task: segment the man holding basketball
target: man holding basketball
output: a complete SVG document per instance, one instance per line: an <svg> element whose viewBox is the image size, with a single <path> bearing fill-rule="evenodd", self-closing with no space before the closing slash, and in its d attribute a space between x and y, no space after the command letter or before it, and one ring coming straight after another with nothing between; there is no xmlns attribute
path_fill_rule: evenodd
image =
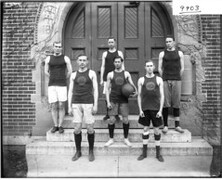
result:
<svg viewBox="0 0 222 180"><path fill-rule="evenodd" d="M139 119L139 123L143 125L144 126L144 130L142 135L143 143L143 151L141 155L136 159L141 160L142 160L147 157L147 148L149 136L149 129L150 123L152 120L152 124L154 129L154 136L156 148L156 158L161 162L165 161L164 160L160 153L160 144L161 134L159 128L162 124L162 111L164 102L163 81L161 77L156 76L153 72L155 67L152 61L147 61L145 64L146 75L144 77L140 77L138 81L138 97L139 115L140 115Z"/></svg>
<svg viewBox="0 0 222 180"><path fill-rule="evenodd" d="M135 91L133 95L131 96L136 96L137 92L137 90L133 82L130 74L128 71L124 71L122 67L123 63L123 61L122 57L119 56L115 57L114 62L115 70L108 73L107 77L106 94L107 106L108 110L108 114L110 118L108 121L108 126L110 139L109 140L105 145L105 146L109 146L114 143L113 137L114 135L115 124L116 118L115 118L119 111L122 116L123 126L124 138L124 142L127 146L131 146L131 144L128 139L129 126L128 115L129 115L128 98L122 94L122 88L124 84L129 83L134 87Z"/></svg>
<svg viewBox="0 0 222 180"><path fill-rule="evenodd" d="M116 39L113 37L109 37L108 40L108 45L109 49L107 51L103 52L102 57L101 71L100 78L100 85L103 86L103 94L105 94L107 78L107 74L115 69L114 63L113 63L116 56L120 56L123 60L123 53L119 50L116 49ZM108 110L107 108L107 113L103 120L107 120L109 119ZM119 116L117 115L116 114L116 119L120 120ZM124 61L122 67L124 71L125 68L124 65Z"/></svg>

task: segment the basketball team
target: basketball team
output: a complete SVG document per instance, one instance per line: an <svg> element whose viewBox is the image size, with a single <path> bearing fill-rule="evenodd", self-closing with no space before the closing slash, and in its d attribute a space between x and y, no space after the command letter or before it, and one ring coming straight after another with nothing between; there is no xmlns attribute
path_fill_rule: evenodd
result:
<svg viewBox="0 0 222 180"><path fill-rule="evenodd" d="M144 64L145 72L144 76L139 78L136 88L129 72L125 70L123 53L116 49L116 39L113 37L108 38L108 43L109 49L102 54L102 60L100 76L100 85L103 86L103 93L106 98L106 106L107 112L103 120L107 120L108 124L109 139L104 146L108 147L114 143L114 136L115 122L120 119L123 124L123 129L124 143L131 148L132 145L128 138L130 124L128 119L129 111L129 106L128 101L129 97L137 97L139 113L138 123L143 126L142 139L142 154L136 159L140 161L147 157L147 149L150 131L150 125L152 121L156 151L156 157L160 162L164 162L161 152L160 145L161 136L160 127L163 126L162 133L168 133L168 114L169 108L173 108L173 114L175 122L175 130L182 134L184 131L180 126L180 107L181 85L181 79L184 69L184 62L183 53L176 48L174 36L167 36L165 40L166 44L166 49L159 54L159 60L158 67L156 67L152 60L147 60ZM65 114L65 103L68 99L68 113L73 116L74 128L74 136L76 152L72 158L73 162L77 160L81 157L82 127L83 121L86 125L87 131L87 136L89 147L89 153L88 157L89 161L95 161L94 150L95 131L94 129L95 115L98 110L98 85L96 72L88 68L89 61L88 57L84 54L79 55L77 59L78 70L72 73L72 67L70 59L66 56L62 54L62 46L61 42L53 42L54 51L53 55L48 56L45 61L45 74L49 76L48 93L48 100L51 106L51 112L54 126L51 130L51 134L57 132L61 133L65 132L62 126ZM155 67L158 68L159 76L154 73ZM69 77L69 88L67 93L67 86L66 82Z"/></svg>

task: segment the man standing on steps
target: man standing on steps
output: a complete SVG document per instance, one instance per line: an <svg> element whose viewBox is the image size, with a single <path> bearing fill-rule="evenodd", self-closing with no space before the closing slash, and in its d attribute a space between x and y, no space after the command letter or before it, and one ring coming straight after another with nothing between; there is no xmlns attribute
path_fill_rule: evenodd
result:
<svg viewBox="0 0 222 180"><path fill-rule="evenodd" d="M138 83L138 99L139 115L140 115L139 119L139 123L143 125L144 127L144 131L142 135L143 143L143 151L141 155L136 159L141 160L142 160L147 157L147 148L149 136L149 130L150 122L151 120L154 128L154 136L156 148L156 158L161 162L165 161L160 153L160 144L161 134L159 128L162 124L162 112L164 101L163 81L161 77L156 76L153 72L154 72L155 67L152 61L147 61L145 64L146 75L143 77L139 78Z"/></svg>
<svg viewBox="0 0 222 180"><path fill-rule="evenodd" d="M122 86L128 82L129 83L134 87L135 91L134 96L138 95L137 94L137 90L132 80L130 73L122 69L123 60L122 57L118 56L114 59L115 70L108 73L107 77L106 94L107 105L109 118L108 123L109 135L110 137L109 141L105 144L105 146L109 146L114 143L113 137L114 135L114 131L116 118L115 118L119 111L122 116L123 126L124 138L124 142L127 146L131 146L131 144L128 139L129 123L128 117L129 113L128 101L128 97L125 97L122 93Z"/></svg>
<svg viewBox="0 0 222 180"><path fill-rule="evenodd" d="M59 130L59 134L64 132L62 125L64 119L65 113L65 101L67 101L67 90L66 79L69 78L69 77L72 72L72 68L71 64L70 59L62 54L62 46L61 42L54 42L53 45L54 50L54 54L50 56L47 57L45 61L45 73L48 77L49 75L48 94L48 99L51 106L51 111L54 124L54 126L51 130L52 134ZM66 72L67 69L67 74Z"/></svg>
<svg viewBox="0 0 222 180"><path fill-rule="evenodd" d="M102 55L101 73L100 76L100 85L103 86L103 94L105 94L107 78L107 74L115 69L115 67L113 63L115 57L120 56L123 60L123 53L120 51L116 49L116 39L114 37L110 37L109 36L108 41L109 50L104 52ZM105 120L109 119L108 113L108 109L107 108L107 113L103 120ZM117 114L115 119L120 120L119 116ZM124 61L123 64L123 70L125 69L124 65Z"/></svg>
<svg viewBox="0 0 222 180"><path fill-rule="evenodd" d="M159 65L158 69L159 73L163 79L164 83L164 93L165 99L164 103L163 114L164 126L163 133L167 133L168 129L168 111L169 107L173 107L173 113L175 121L175 130L181 133L184 133L184 131L180 126L180 110L181 88L181 78L184 71L184 57L182 52L177 50L175 46L175 44L174 37L170 36L169 36L167 37L166 38L166 50L161 52L159 55Z"/></svg>
<svg viewBox="0 0 222 180"><path fill-rule="evenodd" d="M81 151L82 131L81 133L83 120L84 120L86 125L87 129L89 148L89 161L94 161L95 157L93 152L95 135L94 126L95 119L94 115L97 113L98 107L98 90L97 77L95 71L88 69L88 59L86 55L80 55L77 60L78 67L78 71L71 74L70 81L68 96L68 110L69 114L74 116L73 122L75 123L74 135L76 150L76 152L71 161L77 161L81 156Z"/></svg>

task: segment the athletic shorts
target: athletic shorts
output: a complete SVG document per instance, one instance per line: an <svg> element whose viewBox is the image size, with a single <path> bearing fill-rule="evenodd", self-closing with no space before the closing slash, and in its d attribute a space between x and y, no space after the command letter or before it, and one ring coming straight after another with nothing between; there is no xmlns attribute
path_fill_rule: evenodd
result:
<svg viewBox="0 0 222 180"><path fill-rule="evenodd" d="M123 116L123 117L127 117L129 114L129 108L128 103L115 103L111 102L112 107L113 108L108 110L108 115L111 116L115 116L119 114Z"/></svg>
<svg viewBox="0 0 222 180"><path fill-rule="evenodd" d="M92 113L93 104L72 104L72 110L74 118L73 121L75 123L80 123L85 122L87 124L93 124L95 122L95 118L93 114Z"/></svg>
<svg viewBox="0 0 222 180"><path fill-rule="evenodd" d="M138 121L141 125L146 126L150 126L150 122L152 121L153 127L159 127L163 124L161 116L160 118L157 118L156 116L158 112L159 111L153 110L145 110L144 112L143 110L145 117L139 117L139 120Z"/></svg>
<svg viewBox="0 0 222 180"><path fill-rule="evenodd" d="M181 92L181 81L167 80L168 81L164 81L164 107L167 107L180 108Z"/></svg>
<svg viewBox="0 0 222 180"><path fill-rule="evenodd" d="M67 87L65 86L49 86L48 89L48 99L49 103L54 103L60 101L58 102L63 102L67 101Z"/></svg>

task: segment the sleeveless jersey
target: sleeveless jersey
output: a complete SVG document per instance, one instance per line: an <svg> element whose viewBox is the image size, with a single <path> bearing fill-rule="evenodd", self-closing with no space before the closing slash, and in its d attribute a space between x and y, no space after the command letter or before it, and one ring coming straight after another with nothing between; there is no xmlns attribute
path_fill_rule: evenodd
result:
<svg viewBox="0 0 222 180"><path fill-rule="evenodd" d="M165 50L164 52L163 63L163 80L181 80L180 72L181 68L180 57L178 51L179 50L169 51Z"/></svg>
<svg viewBox="0 0 222 180"><path fill-rule="evenodd" d="M126 98L126 97L122 95L122 90L121 90L123 85L127 82L125 78L124 71L120 72L117 72L113 71L114 73L113 79L111 81L111 86L110 101L116 103L126 103L128 102L128 98Z"/></svg>
<svg viewBox="0 0 222 180"><path fill-rule="evenodd" d="M141 96L142 102L142 109L143 111L148 110L159 110L160 106L160 92L159 87L157 83L157 77L155 76L151 78L146 78L148 77L144 76L144 82L142 86L142 92Z"/></svg>
<svg viewBox="0 0 222 180"><path fill-rule="evenodd" d="M111 52L107 51L107 55L105 59L105 69L103 77L104 82L105 81L107 81L107 74L112 71L114 71L115 68L114 63L114 58L118 56L118 51L116 50L115 52Z"/></svg>
<svg viewBox="0 0 222 180"><path fill-rule="evenodd" d="M78 71L76 72L76 76L74 80L74 84L73 93L72 103L79 104L92 104L94 103L93 92L93 85L92 81L89 76L89 68L88 70L84 72L80 72Z"/></svg>
<svg viewBox="0 0 222 180"><path fill-rule="evenodd" d="M49 82L48 86L66 86L66 63L64 59L64 55L56 56L52 55L50 56L49 67L49 72L50 76L49 78Z"/></svg>

